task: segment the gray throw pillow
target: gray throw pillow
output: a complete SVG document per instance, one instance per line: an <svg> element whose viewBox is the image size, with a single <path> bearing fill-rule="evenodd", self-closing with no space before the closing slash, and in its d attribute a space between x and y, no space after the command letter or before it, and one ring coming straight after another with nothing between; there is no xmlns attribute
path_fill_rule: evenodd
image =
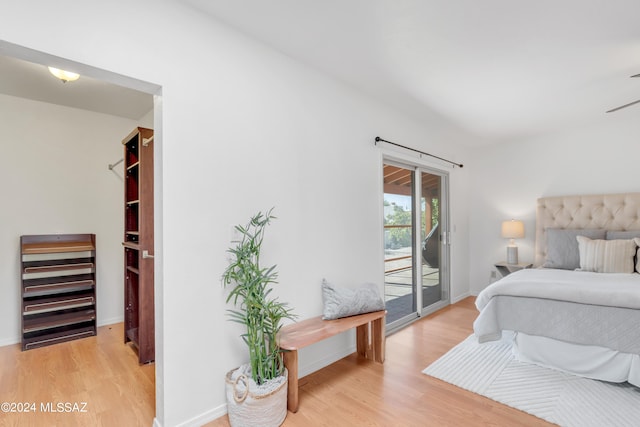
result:
<svg viewBox="0 0 640 427"><path fill-rule="evenodd" d="M377 284L367 283L354 288L338 286L332 284L323 279L322 284L323 312L323 320L329 320L382 310L385 308L384 302L379 293Z"/></svg>
<svg viewBox="0 0 640 427"><path fill-rule="evenodd" d="M606 240L627 240L636 238L640 238L640 230L633 230L629 231L606 231Z"/></svg>
<svg viewBox="0 0 640 427"><path fill-rule="evenodd" d="M580 257L577 236L583 236L592 239L604 239L606 234L606 230L594 229L561 229L547 228L546 233L547 246L546 255L546 259L543 267L549 268L574 270L580 267Z"/></svg>

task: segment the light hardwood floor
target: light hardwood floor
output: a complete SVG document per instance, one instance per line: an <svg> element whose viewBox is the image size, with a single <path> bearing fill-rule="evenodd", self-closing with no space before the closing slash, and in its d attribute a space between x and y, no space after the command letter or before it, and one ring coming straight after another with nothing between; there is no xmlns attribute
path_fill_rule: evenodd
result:
<svg viewBox="0 0 640 427"><path fill-rule="evenodd" d="M337 426L545 426L552 425L532 416L422 374L423 369L469 335L472 331L472 323L477 314L471 297L437 312L388 337L385 364L381 365L351 355L300 380L300 410L295 414L289 412L284 427ZM123 344L122 323L99 328L98 336L23 352L18 345L0 347L0 402L35 402L38 410L33 413L0 413L0 426L38 427L43 426L152 426L155 411L154 364L139 366L134 352ZM87 403L86 413L43 412L40 405L49 403ZM205 425L209 427L229 426L225 416Z"/></svg>
<svg viewBox="0 0 640 427"><path fill-rule="evenodd" d="M551 426L551 424L525 413L456 387L421 373L424 368L472 333L472 324L477 315L472 297L437 312L388 337L386 345L386 362L382 365L351 355L300 380L300 410L294 414L289 412L283 426L287 427L332 426L452 426ZM206 425L206 427L229 427L228 418L224 416Z"/></svg>
<svg viewBox="0 0 640 427"><path fill-rule="evenodd" d="M97 336L68 342L22 352L19 345L0 347L0 402L14 402L16 411L27 406L31 412L14 413L0 412L0 426L38 427L43 426L106 426L151 426L155 415L155 364L139 365L136 354L123 340L123 323L99 327ZM87 412L68 412L82 409Z"/></svg>

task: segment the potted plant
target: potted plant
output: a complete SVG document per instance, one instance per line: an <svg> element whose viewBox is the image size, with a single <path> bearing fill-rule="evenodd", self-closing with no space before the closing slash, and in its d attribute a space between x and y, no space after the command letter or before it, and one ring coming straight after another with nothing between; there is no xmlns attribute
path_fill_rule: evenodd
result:
<svg viewBox="0 0 640 427"><path fill-rule="evenodd" d="M276 265L264 269L260 264L260 254L266 226L275 218L272 214L273 208L265 213L259 212L250 219L246 226L238 225L234 228L239 235L239 240L234 241L235 245L226 251L231 255L229 264L222 276L223 287L231 289L225 302L233 302L235 309L228 309L230 320L245 325L247 331L241 335L249 350L249 365L244 365L229 372L226 377L226 390L229 420L232 426L279 426L284 421L287 411L287 374L276 338L285 318L293 319L293 315L285 303L279 301L270 295L277 278Z"/></svg>

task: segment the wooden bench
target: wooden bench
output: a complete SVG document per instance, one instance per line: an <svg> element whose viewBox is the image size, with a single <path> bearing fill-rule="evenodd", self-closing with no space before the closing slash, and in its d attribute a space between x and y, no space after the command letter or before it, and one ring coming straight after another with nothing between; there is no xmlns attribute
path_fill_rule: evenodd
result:
<svg viewBox="0 0 640 427"><path fill-rule="evenodd" d="M322 320L321 316L316 317L285 326L281 330L278 336L279 346L283 351L284 361L285 366L288 370L288 409L292 412L297 412L299 404L298 395L298 350L307 346L356 327L356 338L357 354L383 364L385 356L385 321L386 311L383 310L334 320Z"/></svg>

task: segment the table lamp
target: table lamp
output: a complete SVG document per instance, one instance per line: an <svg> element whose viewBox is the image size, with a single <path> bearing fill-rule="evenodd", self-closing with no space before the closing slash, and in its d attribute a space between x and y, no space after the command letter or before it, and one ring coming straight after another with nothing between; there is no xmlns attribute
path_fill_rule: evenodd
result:
<svg viewBox="0 0 640 427"><path fill-rule="evenodd" d="M507 221L503 221L501 233L502 237L510 239L509 245L507 247L507 264L518 264L518 250L515 244L514 239L524 237L524 225L522 221L512 220Z"/></svg>

